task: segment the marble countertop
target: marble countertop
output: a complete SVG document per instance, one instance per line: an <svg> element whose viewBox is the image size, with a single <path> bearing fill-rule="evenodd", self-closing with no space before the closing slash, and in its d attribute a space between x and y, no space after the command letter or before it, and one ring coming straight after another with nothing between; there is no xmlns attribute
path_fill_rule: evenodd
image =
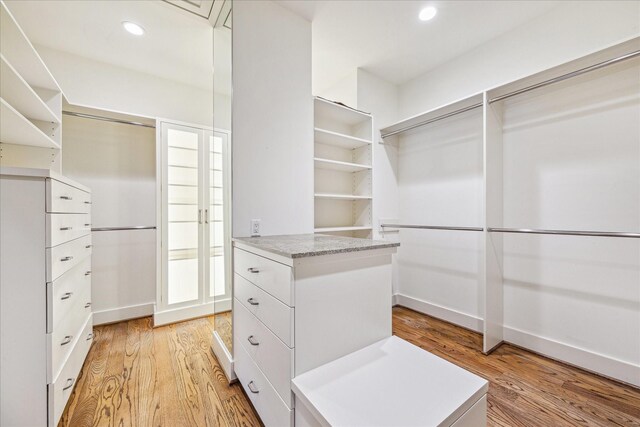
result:
<svg viewBox="0 0 640 427"><path fill-rule="evenodd" d="M299 235L283 235L259 237L253 237L235 238L233 240L259 249L289 258L299 258L352 252L388 248L398 247L401 243L387 241L314 234L301 234Z"/></svg>

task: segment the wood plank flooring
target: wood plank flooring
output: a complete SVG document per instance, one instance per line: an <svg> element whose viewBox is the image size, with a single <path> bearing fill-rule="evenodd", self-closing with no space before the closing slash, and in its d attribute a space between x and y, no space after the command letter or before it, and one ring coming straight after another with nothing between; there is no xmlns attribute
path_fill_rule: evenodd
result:
<svg viewBox="0 0 640 427"><path fill-rule="evenodd" d="M59 425L75 427L128 426L134 427L255 426L261 425L239 384L229 386L217 361L210 351L211 334L216 320L212 317L152 329L150 317L95 328L96 338L76 387ZM503 345L490 356L484 356L480 351L482 340L480 335L442 321L397 306L393 310L394 334L489 380L488 425L501 427L538 426L640 426L640 390L589 373L508 345Z"/></svg>

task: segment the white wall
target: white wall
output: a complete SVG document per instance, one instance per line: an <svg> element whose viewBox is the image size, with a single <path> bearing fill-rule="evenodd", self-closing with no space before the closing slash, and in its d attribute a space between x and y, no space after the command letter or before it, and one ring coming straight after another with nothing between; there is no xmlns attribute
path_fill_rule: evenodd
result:
<svg viewBox="0 0 640 427"><path fill-rule="evenodd" d="M640 1L572 1L563 2L560 6L528 23L494 39L400 86L399 107L401 118L408 117L501 84L506 83L568 61L623 40L640 34Z"/></svg>
<svg viewBox="0 0 640 427"><path fill-rule="evenodd" d="M63 174L91 188L92 192L92 227L143 226L156 226L155 193L156 189L155 140L154 129L75 117L63 116L64 137L63 162ZM108 231L92 233L93 254L92 259L92 295L94 320L97 324L152 314L156 298L156 234L154 230L137 230L133 231ZM88 113L101 114L92 110Z"/></svg>
<svg viewBox="0 0 640 427"><path fill-rule="evenodd" d="M313 233L313 106L311 92L311 24L293 13L270 1L243 1L234 3L233 20L233 81L234 85L233 126L233 237L248 236L251 219L261 219L261 235Z"/></svg>
<svg viewBox="0 0 640 427"><path fill-rule="evenodd" d="M318 91L317 95L332 101L340 102L353 108L358 108L358 69L353 70L330 86L322 90Z"/></svg>
<svg viewBox="0 0 640 427"><path fill-rule="evenodd" d="M213 95L211 91L194 86L189 86L181 83L96 61L64 52L37 46L38 51L61 87L70 104L84 106L154 118L165 118L212 127L213 107Z"/></svg>

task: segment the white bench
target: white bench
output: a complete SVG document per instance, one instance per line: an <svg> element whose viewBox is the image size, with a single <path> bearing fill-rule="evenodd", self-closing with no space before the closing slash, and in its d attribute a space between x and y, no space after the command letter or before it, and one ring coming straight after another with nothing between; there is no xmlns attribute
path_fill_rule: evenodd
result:
<svg viewBox="0 0 640 427"><path fill-rule="evenodd" d="M295 394L295 427L319 426L354 427L374 427L381 426L396 427L421 426L434 427L439 426L470 427L486 426L486 395L488 388L488 381L397 337L392 336L296 377L292 381L292 389Z"/></svg>

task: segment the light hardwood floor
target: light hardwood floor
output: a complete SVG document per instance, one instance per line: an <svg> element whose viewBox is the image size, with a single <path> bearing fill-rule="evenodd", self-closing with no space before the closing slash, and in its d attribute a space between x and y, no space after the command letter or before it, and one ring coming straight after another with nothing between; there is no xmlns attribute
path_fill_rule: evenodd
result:
<svg viewBox="0 0 640 427"><path fill-rule="evenodd" d="M76 427L92 426L171 427L194 426L260 426L259 421L238 384L228 386L221 369L210 350L211 334L215 319L207 318L151 329L151 319L147 318L95 328L96 339L60 425ZM640 390L589 373L548 359L509 345L503 345L490 356L484 356L480 351L482 340L480 335L401 307L393 309L394 334L489 380L488 414L490 426L546 426L640 426Z"/></svg>

